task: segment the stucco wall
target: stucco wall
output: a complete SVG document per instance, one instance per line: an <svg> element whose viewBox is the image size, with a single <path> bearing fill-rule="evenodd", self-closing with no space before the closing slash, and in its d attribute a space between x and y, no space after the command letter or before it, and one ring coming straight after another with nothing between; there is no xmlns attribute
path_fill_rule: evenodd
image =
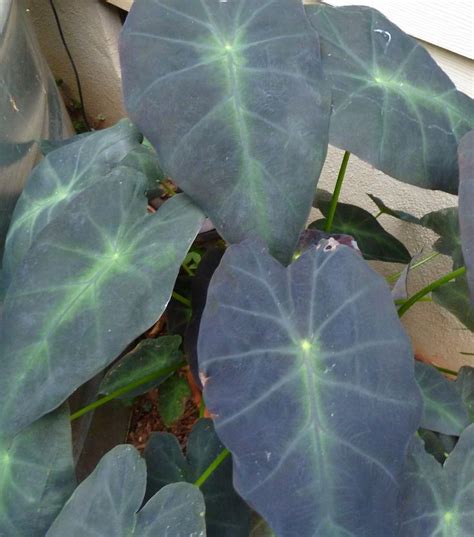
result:
<svg viewBox="0 0 474 537"><path fill-rule="evenodd" d="M64 29L84 82L87 108L94 115L101 113L105 115L109 124L123 116L118 64L117 43L120 21L114 7L107 6L98 0L82 0L78 3L67 0L56 0ZM413 339L416 352L440 365L455 369L464 364L474 365L474 359L461 355L460 352L474 352L474 336L462 327L453 316L431 303L416 304L404 318L404 323ZM388 205L419 215L444 207L456 205L456 198L443 193L424 190L397 182L352 156L342 194L342 200L357 204L376 213L376 208L365 193L372 193L383 199ZM45 52L56 75L73 84L70 69L52 20L49 6L45 0L30 0L31 15L36 23ZM386 216L381 216L380 222L407 245L412 255L426 247L428 251L435 238L434 234L422 228L408 225ZM440 257L412 273L411 289L415 290L450 270L449 259ZM336 149L330 148L327 161L319 185L332 191L343 154ZM378 264L376 268L386 274L396 271L399 267Z"/></svg>

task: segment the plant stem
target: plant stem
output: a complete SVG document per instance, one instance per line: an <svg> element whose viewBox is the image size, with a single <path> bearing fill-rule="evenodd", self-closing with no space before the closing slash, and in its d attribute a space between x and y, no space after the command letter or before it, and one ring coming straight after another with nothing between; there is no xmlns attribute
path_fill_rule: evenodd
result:
<svg viewBox="0 0 474 537"><path fill-rule="evenodd" d="M212 474L224 461L230 455L230 451L224 448L209 466L201 475L196 481L194 485L200 488L208 479Z"/></svg>
<svg viewBox="0 0 474 537"><path fill-rule="evenodd" d="M174 291L172 294L172 296L175 300L179 302L185 306L191 308L191 301L178 293Z"/></svg>
<svg viewBox="0 0 474 537"><path fill-rule="evenodd" d="M413 264L410 268L410 270L413 270L422 266L426 263L439 256L441 254L438 252L434 252L427 257ZM387 282L392 283L396 282L400 277L402 274L402 272L398 272L390 275L386 278Z"/></svg>
<svg viewBox="0 0 474 537"><path fill-rule="evenodd" d="M474 353L470 352L462 352L461 350L460 354L462 355L469 356L474 356Z"/></svg>
<svg viewBox="0 0 474 537"><path fill-rule="evenodd" d="M204 400L204 399L202 396L199 408L199 418L204 418L206 411L206 406Z"/></svg>
<svg viewBox="0 0 474 537"><path fill-rule="evenodd" d="M326 218L325 231L330 232L332 227L341 190L350 156L350 152L346 151L343 158L337 180L335 188L333 193L329 210Z"/></svg>
<svg viewBox="0 0 474 537"><path fill-rule="evenodd" d="M185 366L187 362L183 361L176 365L166 368L165 368L145 376L118 389L88 405L71 414L70 421L74 421L85 414L102 406L112 400L133 390L138 387L154 380L158 378L172 373Z"/></svg>
<svg viewBox="0 0 474 537"><path fill-rule="evenodd" d="M452 370L448 369L438 366L435 365L434 367L439 371L443 373L448 374L452 376L457 376L458 374L458 373Z"/></svg>
<svg viewBox="0 0 474 537"><path fill-rule="evenodd" d="M394 300L396 306L402 306L408 300L404 299ZM424 297L420 299L419 302L431 302L434 300L430 297Z"/></svg>
<svg viewBox="0 0 474 537"><path fill-rule="evenodd" d="M433 282L408 299L399 309L398 312L399 317L402 317L413 305L424 297L431 292L440 287L448 283L454 279L462 275L466 272L466 267L462 267L456 270L455 270Z"/></svg>

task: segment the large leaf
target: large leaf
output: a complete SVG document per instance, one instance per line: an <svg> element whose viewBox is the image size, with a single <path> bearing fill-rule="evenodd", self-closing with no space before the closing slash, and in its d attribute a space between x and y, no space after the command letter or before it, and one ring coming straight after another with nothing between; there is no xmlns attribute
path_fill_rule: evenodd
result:
<svg viewBox="0 0 474 537"><path fill-rule="evenodd" d="M181 336L165 336L155 339L144 339L131 351L122 358L107 372L102 381L98 393L108 394L155 373L166 370L166 373L135 389L126 393L122 397L129 399L147 392L164 382L179 366L183 365L183 355L179 348L181 344Z"/></svg>
<svg viewBox="0 0 474 537"><path fill-rule="evenodd" d="M181 481L195 482L223 450L223 446L214 432L212 421L207 419L202 419L197 422L189 436L185 458L176 437L167 433L153 433L144 452L148 470L147 498L170 483ZM236 493L232 485L232 463L229 457L215 470L201 487L206 505L206 520L208 537L249 537L249 509Z"/></svg>
<svg viewBox="0 0 474 537"><path fill-rule="evenodd" d="M202 213L184 196L175 196L153 215L147 214L147 201L143 193L147 184L144 177L128 168L116 168L109 178L89 188L75 198L65 211L44 229L16 272L5 299L0 339L0 429L13 433L59 405L79 386L100 371L121 353L126 346L157 320L168 303L180 265L200 228L203 218Z"/></svg>
<svg viewBox="0 0 474 537"><path fill-rule="evenodd" d="M397 527L395 508L406 447L420 420L421 400L414 376L411 345L400 324L386 283L351 249L344 246L332 247L331 240L305 252L286 270L261 247L248 241L228 249L212 280L201 324L198 352L206 404L214 416L217 434L234 455L234 484L237 490L267 521L278 537L351 536L395 536Z"/></svg>
<svg viewBox="0 0 474 537"><path fill-rule="evenodd" d="M141 137L137 130L126 119L111 128L64 142L55 150L49 153L32 172L16 205L6 242L3 263L3 276L5 288L7 287L15 270L24 257L36 237L51 220L60 215L74 196L88 186L98 181L120 162L131 149L139 144Z"/></svg>
<svg viewBox="0 0 474 537"><path fill-rule="evenodd" d="M471 302L468 284L465 276L462 276L453 281L435 289L432 294L433 300L458 318L469 330L474 331L474 306Z"/></svg>
<svg viewBox="0 0 474 537"><path fill-rule="evenodd" d="M474 127L474 103L469 97L460 92L423 47L374 9L357 6L338 8L322 5L306 6L306 11L311 22L320 35L324 70L331 83L333 95L333 111L331 119L330 138L331 143L351 152L393 177L418 186L455 193L458 189L457 145L462 136Z"/></svg>
<svg viewBox="0 0 474 537"><path fill-rule="evenodd" d="M322 74L318 36L307 22L302 4L294 0L267 0L256 7L254 0L200 0L136 0L126 21L121 42L121 56L125 101L130 116L156 148L164 171L205 211L224 238L230 242L238 242L249 236L257 235L269 245L271 252L281 260L288 262L309 213L314 187L326 155L330 104L329 90Z"/></svg>
<svg viewBox="0 0 474 537"><path fill-rule="evenodd" d="M139 511L145 493L146 481L146 467L137 450L130 446L118 446L105 456L94 471L75 491L47 533L45 537L134 537L177 537L200 536L205 537L206 533L204 519L205 506L199 489L188 484L180 483L167 486L147 502L145 506Z"/></svg>
<svg viewBox="0 0 474 537"><path fill-rule="evenodd" d="M402 515L402 524L400 536L407 537L471 537L474 526L474 481L472 477L474 473L474 424L465 430L455 448L442 466L430 455L426 452L420 439L414 438L401 494L403 504Z"/></svg>
<svg viewBox="0 0 474 537"><path fill-rule="evenodd" d="M455 387L459 392L463 401L466 406L470 419L474 424L474 367L464 366L459 370L455 383Z"/></svg>
<svg viewBox="0 0 474 537"><path fill-rule="evenodd" d="M403 244L397 239L386 231L372 214L365 210L357 206L343 203L338 203L334 217L331 233L337 233L350 235L356 239L359 248L363 254L365 259L401 263L409 263L411 259L411 255ZM330 206L330 202L326 200L321 196L316 196L316 206L320 209L324 216L327 216ZM324 219L312 223L309 228L325 229L326 220Z"/></svg>
<svg viewBox="0 0 474 537"><path fill-rule="evenodd" d="M62 408L38 421L12 439L0 439L0 536L5 537L44 537L47 530L75 488L75 476L72 453L71 431L67 406Z"/></svg>
<svg viewBox="0 0 474 537"><path fill-rule="evenodd" d="M459 216L461 232L462 245L462 249L467 270L469 286L471 293L471 301L474 301L474 130L464 136L460 142L459 149L460 182L459 193Z"/></svg>
<svg viewBox="0 0 474 537"><path fill-rule="evenodd" d="M465 428L469 425L470 421L466 407L459 392L456 388L455 383L447 379L432 366L419 362L415 362L415 375L423 397L423 413L421 423L421 427L434 431L448 435L454 435L459 436Z"/></svg>

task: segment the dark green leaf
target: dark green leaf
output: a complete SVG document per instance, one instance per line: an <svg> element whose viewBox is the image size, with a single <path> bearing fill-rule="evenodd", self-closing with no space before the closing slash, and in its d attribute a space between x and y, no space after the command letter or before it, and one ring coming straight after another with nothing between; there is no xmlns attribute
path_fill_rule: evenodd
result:
<svg viewBox="0 0 474 537"><path fill-rule="evenodd" d="M460 92L423 47L374 9L358 6L335 8L321 4L305 7L311 22L320 35L324 70L332 86L333 100L330 135L331 143L354 154L395 178L418 186L455 193L458 189L457 145L462 136L474 127L474 103L469 97Z"/></svg>
<svg viewBox="0 0 474 537"><path fill-rule="evenodd" d="M433 291L432 295L435 302L443 307L458 318L469 330L474 331L474 307L470 300L470 293L466 277L462 276L453 281L442 286Z"/></svg>
<svg viewBox="0 0 474 537"><path fill-rule="evenodd" d="M459 215L461 231L462 249L467 270L468 280L471 293L471 302L474 302L474 131L471 131L463 137L460 143L459 148L460 183L459 196Z"/></svg>
<svg viewBox="0 0 474 537"><path fill-rule="evenodd" d="M175 375L161 384L158 396L158 404L160 415L166 427L170 427L183 416L186 404L191 395L191 389L186 379Z"/></svg>
<svg viewBox="0 0 474 537"><path fill-rule="evenodd" d="M463 430L468 426L470 422L466 407L458 391L456 390L455 383L447 379L432 366L417 361L415 364L415 375L423 397L423 413L421 421L421 427L444 434L460 436Z"/></svg>
<svg viewBox="0 0 474 537"><path fill-rule="evenodd" d="M169 300L180 265L202 224L203 215L184 195L175 196L153 215L146 213L147 201L143 193L147 180L129 168L119 167L109 177L76 196L69 206L41 232L17 271L6 296L0 333L0 352L3 358L0 367L0 429L13 433L59 405L80 385L94 376L119 355L127 345L152 325L161 315Z"/></svg>
<svg viewBox="0 0 474 537"><path fill-rule="evenodd" d="M129 399L147 392L159 385L169 377L175 369L183 363L183 355L179 348L181 344L181 336L164 336L159 338L142 340L136 347L117 362L106 374L100 386L99 393L108 394L151 374L164 370L169 370L169 372L123 395L122 397Z"/></svg>
<svg viewBox="0 0 474 537"><path fill-rule="evenodd" d="M471 421L474 423L474 367L464 366L459 371L456 380L455 385L459 392L466 406Z"/></svg>
<svg viewBox="0 0 474 537"><path fill-rule="evenodd" d="M291 0L267 0L256 8L254 0L206 0L191 2L187 0L141 0L134 3L125 25L121 43L121 57L127 111L157 150L163 169L208 215L222 236L229 242L238 242L247 237L257 235L269 245L271 252L281 260L289 261L310 211L310 201L326 154L330 106L330 95L322 73L318 37L307 21L302 4Z"/></svg>
<svg viewBox="0 0 474 537"><path fill-rule="evenodd" d="M5 537L44 537L47 530L75 488L75 476L72 453L71 431L68 408L64 406L60 409L36 422L12 439L0 439L0 536Z"/></svg>
<svg viewBox="0 0 474 537"><path fill-rule="evenodd" d="M126 537L169 537L206 536L204 517L205 508L201 493L197 488L185 483L178 483L167 486L149 500L145 506L139 511L144 496L146 483L146 467L138 452L132 446L118 446L105 456L91 475L79 485L47 533L45 537Z"/></svg>
<svg viewBox="0 0 474 537"><path fill-rule="evenodd" d="M201 419L194 426L189 438L185 458L176 437L166 433L153 433L144 452L148 470L147 498L170 483L181 481L195 482L223 450L223 446L214 431L212 421L207 419ZM215 470L201 488L206 504L206 520L208 537L249 537L249 509L236 493L232 485L232 461L229 457Z"/></svg>
<svg viewBox="0 0 474 537"><path fill-rule="evenodd" d="M165 178L158 161L157 153L151 148L145 145L141 144L130 151L121 162L122 165L130 167L145 175L148 179L149 184L148 189L151 195L163 193L159 189L159 185Z"/></svg>
<svg viewBox="0 0 474 537"><path fill-rule="evenodd" d="M391 235L383 228L375 217L367 211L359 207L353 205L342 203L338 203L331 231L331 233L337 233L350 235L355 238L359 248L367 260L376 260L401 263L409 263L411 259L411 255L403 244L397 239ZM324 216L328 214L330 203L321 197L317 197L316 206L320 209ZM310 228L325 229L326 220L319 220L310 224Z"/></svg>
<svg viewBox="0 0 474 537"><path fill-rule="evenodd" d="M237 490L267 521L279 537L313 537L317 535L369 535L389 537L397 535L396 507L400 477L409 440L418 427L421 414L421 398L414 377L411 345L399 322L387 284L351 249L344 246L311 248L286 270L259 245L247 241L228 249L212 279L201 324L198 351L206 404L213 415L217 433L234 457L234 484Z"/></svg>
<svg viewBox="0 0 474 537"><path fill-rule="evenodd" d="M472 477L474 473L474 425L470 425L462 434L455 448L442 466L430 455L425 450L422 441L418 438L413 439L401 495L402 503L402 523L400 536L407 537L433 537L437 536L456 537L471 537L474 524L474 516L473 512L474 498L474 481Z"/></svg>
<svg viewBox="0 0 474 537"><path fill-rule="evenodd" d="M458 211L458 207L451 207L429 213L425 215L419 220L419 224L430 229L441 237L434 243L434 249L440 253L452 257L454 268L458 268L464 264L461 249L461 243L459 226Z"/></svg>
<svg viewBox="0 0 474 537"><path fill-rule="evenodd" d="M70 201L81 191L100 180L117 165L130 150L139 143L141 136L128 120L124 120L113 127L89 135L71 139L70 143L62 144L60 148L48 154L38 166L34 168L16 205L6 241L3 262L3 277L6 288L10 282L14 272L37 236L46 225L63 212ZM103 204L108 202L104 197Z"/></svg>
<svg viewBox="0 0 474 537"><path fill-rule="evenodd" d="M454 448L457 442L458 438L454 436L450 436L420 428L418 434L423 441L426 452L432 455L440 464L444 464L445 461L449 454Z"/></svg>

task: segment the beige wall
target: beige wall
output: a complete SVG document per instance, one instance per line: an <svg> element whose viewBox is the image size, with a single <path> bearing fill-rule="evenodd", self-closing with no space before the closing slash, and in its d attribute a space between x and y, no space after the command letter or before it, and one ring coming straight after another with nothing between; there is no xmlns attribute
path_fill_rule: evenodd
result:
<svg viewBox="0 0 474 537"><path fill-rule="evenodd" d="M105 5L98 0L83 0L76 2L69 0L56 0L67 37L84 81L87 108L94 114L103 113L110 124L123 116L123 112L119 78L117 44L120 22L114 7ZM416 352L440 365L456 369L464 363L469 363L474 366L474 359L461 355L460 352L474 352L474 336L462 327L453 316L432 303L422 303L415 306L404 318L404 323L412 336ZM439 208L456 205L456 198L443 193L424 190L399 183L352 156L342 194L342 200L360 205L376 213L376 209L365 193L372 193L383 199L388 205L420 215ZM36 23L45 52L56 75L60 76L72 84L71 74L49 12L46 0L30 0L31 15ZM474 95L472 84L472 60L444 49L431 47L438 60L458 84L464 84L463 90ZM435 236L426 230L399 222L389 217L381 216L381 223L404 242L413 254L432 244ZM415 290L450 270L448 259L440 257L428 265L414 272L411 282L411 289ZM342 156L341 152L331 147L319 186L329 189L333 188ZM379 9L394 4L393 0L373 0ZM379 264L377 269L387 274L397 268ZM109 0L113 3L120 2L124 8L131 4L131 0ZM431 5L445 3L438 0L430 0Z"/></svg>

